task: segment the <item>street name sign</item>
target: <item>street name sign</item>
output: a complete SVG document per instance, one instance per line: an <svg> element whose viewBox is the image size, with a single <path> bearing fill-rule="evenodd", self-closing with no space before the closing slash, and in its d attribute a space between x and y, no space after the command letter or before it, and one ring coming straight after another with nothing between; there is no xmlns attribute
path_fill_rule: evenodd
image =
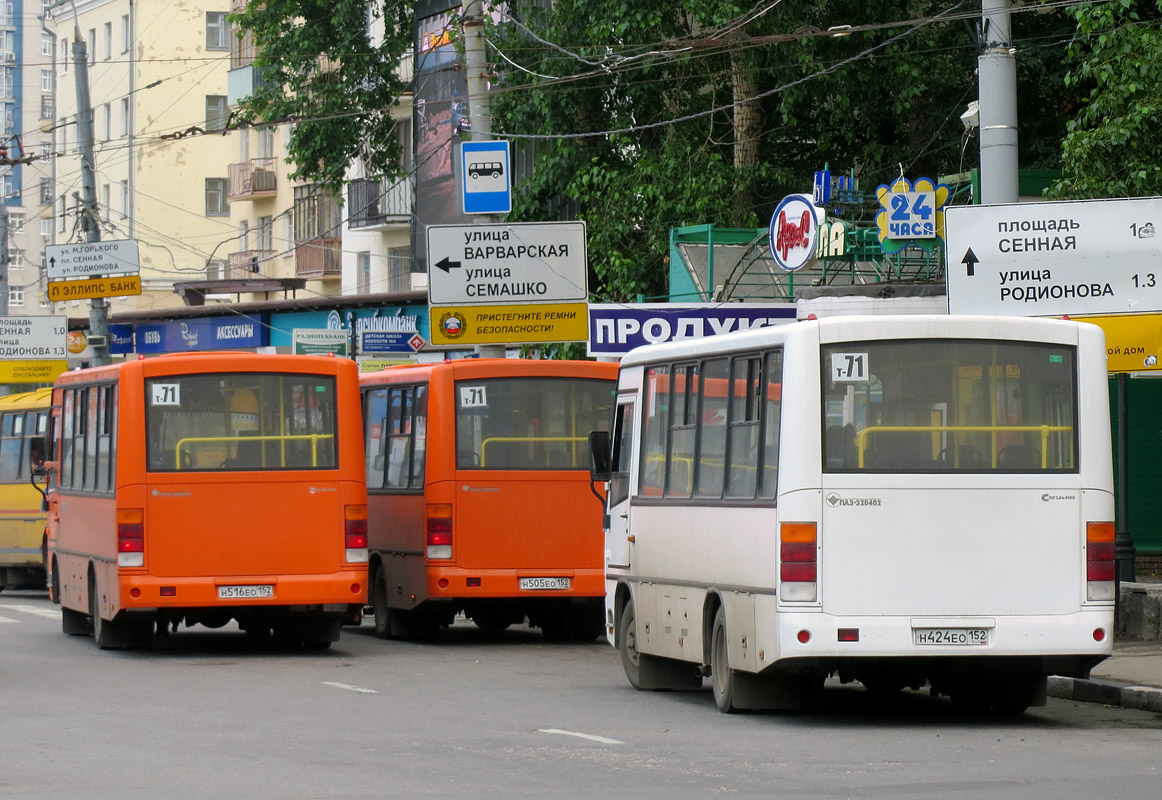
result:
<svg viewBox="0 0 1162 800"><path fill-rule="evenodd" d="M585 222L520 223L481 225L435 225L427 227L428 292L430 305L477 305L541 303L584 302L588 299Z"/></svg>
<svg viewBox="0 0 1162 800"><path fill-rule="evenodd" d="M49 245L45 247L46 269L49 281L75 278L87 278L138 273L140 268L138 245L137 240L111 240L106 241L60 245Z"/></svg>
<svg viewBox="0 0 1162 800"><path fill-rule="evenodd" d="M49 281L47 285L47 293L49 301L54 302L104 297L141 295L141 280L138 274L89 279Z"/></svg>
<svg viewBox="0 0 1162 800"><path fill-rule="evenodd" d="M946 263L949 313L1033 316L1162 312L1162 197L946 207L945 211Z"/></svg>
<svg viewBox="0 0 1162 800"><path fill-rule="evenodd" d="M460 143L461 161L461 188L462 206L465 214L501 214L511 212L511 174L509 141L466 141Z"/></svg>

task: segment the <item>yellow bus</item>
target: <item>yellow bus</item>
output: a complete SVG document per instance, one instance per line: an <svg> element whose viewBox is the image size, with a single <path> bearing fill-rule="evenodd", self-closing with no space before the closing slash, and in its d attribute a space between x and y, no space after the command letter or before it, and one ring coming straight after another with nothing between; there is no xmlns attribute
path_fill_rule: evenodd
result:
<svg viewBox="0 0 1162 800"><path fill-rule="evenodd" d="M33 464L43 461L51 395L51 387L37 390L0 397L0 589L42 589L46 587L44 536L46 515L43 509L43 494L32 482Z"/></svg>

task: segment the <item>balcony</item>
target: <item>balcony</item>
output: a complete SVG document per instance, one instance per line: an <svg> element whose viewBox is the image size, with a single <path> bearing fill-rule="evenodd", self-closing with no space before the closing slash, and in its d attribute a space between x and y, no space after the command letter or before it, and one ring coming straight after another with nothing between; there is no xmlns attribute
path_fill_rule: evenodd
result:
<svg viewBox="0 0 1162 800"><path fill-rule="evenodd" d="M409 225L413 209L413 181L411 175L399 180L379 179L371 180L363 179L354 181L348 185L348 223L351 230L374 231L388 230L393 227Z"/></svg>
<svg viewBox="0 0 1162 800"><path fill-rule="evenodd" d="M276 254L274 250L247 250L229 254L225 279L246 279L263 277L266 271L264 261L271 258Z"/></svg>
<svg viewBox="0 0 1162 800"><path fill-rule="evenodd" d="M342 275L342 260L341 239L337 237L321 237L298 243L295 249L296 278L313 279Z"/></svg>
<svg viewBox="0 0 1162 800"><path fill-rule="evenodd" d="M230 164L228 170L228 186L227 190L228 200L232 202L274 196L277 191L277 181L273 158L260 158L240 163Z"/></svg>

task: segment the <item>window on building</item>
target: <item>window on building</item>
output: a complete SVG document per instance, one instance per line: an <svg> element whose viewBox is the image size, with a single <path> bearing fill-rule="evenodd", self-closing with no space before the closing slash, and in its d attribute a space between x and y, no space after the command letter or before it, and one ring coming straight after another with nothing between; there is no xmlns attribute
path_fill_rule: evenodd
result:
<svg viewBox="0 0 1162 800"><path fill-rule="evenodd" d="M249 134L249 130L244 128L239 131L239 150L240 162L244 163L250 161Z"/></svg>
<svg viewBox="0 0 1162 800"><path fill-rule="evenodd" d="M128 183L127 179L120 182L121 190L121 213L123 218L130 216L130 196Z"/></svg>
<svg viewBox="0 0 1162 800"><path fill-rule="evenodd" d="M258 156L260 158L272 158L274 155L274 142L275 132L273 127L264 127L256 131Z"/></svg>
<svg viewBox="0 0 1162 800"><path fill-rule="evenodd" d="M273 217L268 215L259 217L257 231L257 241L256 245L257 249L267 251L273 250Z"/></svg>
<svg viewBox="0 0 1162 800"><path fill-rule="evenodd" d="M8 257L9 261L8 265L10 270L14 270L22 272L26 264L25 253L23 250L13 246L9 246L8 253ZM17 277L10 274L9 278Z"/></svg>
<svg viewBox="0 0 1162 800"><path fill-rule="evenodd" d="M23 306L25 301L24 298L25 293L23 287L13 287L9 289L9 306L12 307Z"/></svg>
<svg viewBox="0 0 1162 800"><path fill-rule="evenodd" d="M26 219L25 212L9 211L9 227L10 233L23 233L25 229Z"/></svg>
<svg viewBox="0 0 1162 800"><path fill-rule="evenodd" d="M121 133L122 136L128 136L130 132L130 103L129 98L122 98L120 101Z"/></svg>
<svg viewBox="0 0 1162 800"><path fill-rule="evenodd" d="M63 233L65 231L67 207L67 199L63 194L59 199L59 211L57 215L59 231Z"/></svg>
<svg viewBox="0 0 1162 800"><path fill-rule="evenodd" d="M40 71L41 75L41 87L42 91L51 92L53 88L53 77L51 69L43 69Z"/></svg>
<svg viewBox="0 0 1162 800"><path fill-rule="evenodd" d="M97 38L96 29L89 29L87 42L88 44L88 60L90 65L95 64L97 44Z"/></svg>
<svg viewBox="0 0 1162 800"><path fill-rule="evenodd" d="M206 12L206 50L229 50L228 27L226 16L226 12Z"/></svg>
<svg viewBox="0 0 1162 800"><path fill-rule="evenodd" d="M129 15L127 14L122 16L121 21L122 53L128 52L130 47L130 28Z"/></svg>
<svg viewBox="0 0 1162 800"><path fill-rule="evenodd" d="M249 220L241 220L239 223L239 228L238 243L240 251L247 251L250 249L249 240Z"/></svg>
<svg viewBox="0 0 1162 800"><path fill-rule="evenodd" d="M112 56L113 44L113 35L112 22L106 22L104 25L104 60L110 60Z"/></svg>
<svg viewBox="0 0 1162 800"><path fill-rule="evenodd" d="M61 71L67 74L70 60L69 41L67 38L61 40Z"/></svg>
<svg viewBox="0 0 1162 800"><path fill-rule="evenodd" d="M105 103L102 108L102 124L103 140L109 140L111 137L111 104Z"/></svg>
<svg viewBox="0 0 1162 800"><path fill-rule="evenodd" d="M359 252L356 260L357 268L357 284L356 288L358 294L368 294L370 291L370 269L371 257L369 252Z"/></svg>
<svg viewBox="0 0 1162 800"><path fill-rule="evenodd" d="M41 54L45 56L51 56L53 52L53 38L51 34L45 33L41 33Z"/></svg>
<svg viewBox="0 0 1162 800"><path fill-rule="evenodd" d="M227 178L206 178L205 182L206 216L228 216L230 212L226 194L227 188Z"/></svg>
<svg viewBox="0 0 1162 800"><path fill-rule="evenodd" d="M206 109L206 130L211 131L225 129L228 118L227 96L223 95L207 95L205 107Z"/></svg>
<svg viewBox="0 0 1162 800"><path fill-rule="evenodd" d="M107 183L102 185L102 198L101 202L100 215L103 219L108 220L111 218L111 185Z"/></svg>
<svg viewBox="0 0 1162 800"><path fill-rule="evenodd" d="M387 291L405 291L411 289L411 252L409 247L397 247L388 249L388 265L389 271Z"/></svg>
<svg viewBox="0 0 1162 800"><path fill-rule="evenodd" d="M49 238L52 234L52 219L40 219L40 235L44 238Z"/></svg>

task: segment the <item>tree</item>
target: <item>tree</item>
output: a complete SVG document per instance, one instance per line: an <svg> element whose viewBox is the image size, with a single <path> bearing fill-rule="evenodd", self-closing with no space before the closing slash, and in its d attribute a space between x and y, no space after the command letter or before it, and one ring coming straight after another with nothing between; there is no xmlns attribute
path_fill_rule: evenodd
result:
<svg viewBox="0 0 1162 800"><path fill-rule="evenodd" d="M263 83L256 93L240 104L239 124L294 121L288 151L295 168L291 177L325 185L333 191L341 188L348 165L357 158L364 160L369 175L399 176L401 148L390 112L409 87L396 73L401 57L412 49L411 3L371 3L364 0L249 0L245 8L229 17L256 51L254 66L262 71ZM383 41L373 45L368 34L369 19L383 20Z"/></svg>
<svg viewBox="0 0 1162 800"><path fill-rule="evenodd" d="M531 220L574 215L587 221L593 290L602 299L620 301L665 295L670 230L677 226L714 222L730 226L761 227L783 195L811 190L812 173L828 164L836 171L855 170L866 193L906 172L913 179L966 171L978 162L958 118L977 93L977 53L968 23L918 0L870 4L853 0L821 0L813 4L742 3L731 0L627 0L598 3L587 0L556 0L548 10L540 3L517 3L490 35L501 55L518 66L506 66L492 99L494 127L533 155L535 168L517 190L511 219ZM1056 167L1069 103L1064 96L1064 50L1033 47L1022 61L1021 109L1028 109L1029 135L1020 137L1022 166ZM1062 11L1051 10L1034 20L1014 14L1014 41L1028 31L1062 40L1073 27Z"/></svg>
<svg viewBox="0 0 1162 800"><path fill-rule="evenodd" d="M1066 177L1050 188L1050 196L1060 199L1155 196L1162 195L1162 98L1157 89L1162 76L1162 0L1118 0L1110 3L1078 6L1069 12L1076 18L1078 35L1068 51L1077 60L1067 79L1069 85L1087 93L1077 118L1070 122L1062 147Z"/></svg>

